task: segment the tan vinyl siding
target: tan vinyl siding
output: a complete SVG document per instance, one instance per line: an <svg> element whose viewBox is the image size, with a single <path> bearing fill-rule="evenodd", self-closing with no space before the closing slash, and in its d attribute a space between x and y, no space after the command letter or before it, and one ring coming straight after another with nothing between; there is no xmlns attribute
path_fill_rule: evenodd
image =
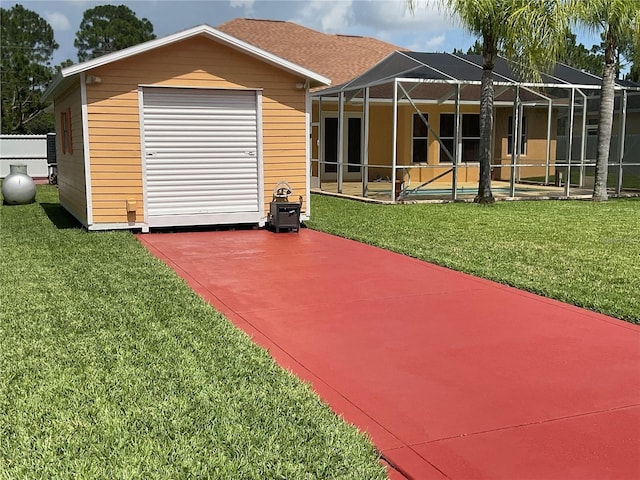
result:
<svg viewBox="0 0 640 480"><path fill-rule="evenodd" d="M100 77L101 82L87 85L88 116L90 133L92 192L94 222L143 222L143 181L142 174L138 85L149 85L189 87L257 89L262 91L263 150L265 202L270 202L273 186L283 178L291 183L297 195L305 195L306 189L305 91L295 87L302 79L247 55L204 38L193 38L94 69L86 74ZM137 213L126 215L126 200L137 200L138 208Z"/></svg>
<svg viewBox="0 0 640 480"><path fill-rule="evenodd" d="M80 87L79 82L56 98L54 104L54 111L56 130L56 149L58 169L58 184L59 196L61 204L86 226L88 222L87 213L87 204L83 140L82 115L82 105ZM63 153L63 127L61 121L61 116L64 111L71 116L71 141L72 149Z"/></svg>

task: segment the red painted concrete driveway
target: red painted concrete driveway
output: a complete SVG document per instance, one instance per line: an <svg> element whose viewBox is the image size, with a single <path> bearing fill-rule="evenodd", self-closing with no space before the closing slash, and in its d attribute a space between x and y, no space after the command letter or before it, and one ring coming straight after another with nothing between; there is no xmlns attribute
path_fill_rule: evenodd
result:
<svg viewBox="0 0 640 480"><path fill-rule="evenodd" d="M640 479L640 328L634 325L366 245L309 230L278 235L264 230L142 234L138 239L184 278L195 290L269 351L279 363L310 383L335 411L370 434L384 458L408 479ZM403 478L392 470L393 478Z"/></svg>

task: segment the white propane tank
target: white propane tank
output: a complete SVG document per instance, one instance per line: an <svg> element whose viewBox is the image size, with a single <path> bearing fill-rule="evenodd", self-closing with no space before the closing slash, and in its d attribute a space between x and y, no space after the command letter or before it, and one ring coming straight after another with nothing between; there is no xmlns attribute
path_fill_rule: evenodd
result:
<svg viewBox="0 0 640 480"><path fill-rule="evenodd" d="M3 180L1 189L5 204L14 205L28 204L34 202L36 194L36 187L34 182L27 174L27 165L10 165L10 174Z"/></svg>

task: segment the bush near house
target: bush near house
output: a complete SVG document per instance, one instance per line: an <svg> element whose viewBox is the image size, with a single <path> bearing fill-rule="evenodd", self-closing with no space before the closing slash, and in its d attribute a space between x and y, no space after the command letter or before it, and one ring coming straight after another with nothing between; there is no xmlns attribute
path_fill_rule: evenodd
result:
<svg viewBox="0 0 640 480"><path fill-rule="evenodd" d="M354 428L341 421L306 385L276 365L269 355L190 290L170 269L149 254L129 232L90 233L82 229L60 207L54 187L40 186L35 204L1 208L0 307L0 479L69 478L85 479L108 478L149 479L186 478L245 479L381 479L387 476L372 445Z"/></svg>
<svg viewBox="0 0 640 480"><path fill-rule="evenodd" d="M640 220L640 199L617 199L604 203L584 201L534 201L500 202L491 207L463 203L439 204L386 205L370 204L318 195L312 197L312 220L307 224L312 228L353 239L553 298L636 323L640 323Z"/></svg>

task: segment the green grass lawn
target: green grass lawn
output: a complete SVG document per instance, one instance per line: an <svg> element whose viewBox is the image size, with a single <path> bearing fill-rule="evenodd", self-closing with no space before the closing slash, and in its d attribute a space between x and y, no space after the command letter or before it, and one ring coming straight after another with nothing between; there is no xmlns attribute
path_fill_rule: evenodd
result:
<svg viewBox="0 0 640 480"><path fill-rule="evenodd" d="M461 203L441 204L379 205L315 195L312 199L312 220L307 223L312 228L350 238L564 301L640 324L640 199L613 200L603 203L584 201L542 201L498 202L492 207Z"/></svg>
<svg viewBox="0 0 640 480"><path fill-rule="evenodd" d="M622 189L635 190L640 190L640 178L637 167L627 167L623 172L623 178ZM618 182L618 170L611 166L607 179L607 185L609 189L616 189ZM574 165L571 169L571 188L579 187L580 179L580 171L579 167ZM546 177L542 176L536 176L521 179L526 181L543 183ZM595 174L595 167L585 167L584 175L593 177ZM549 182L552 186L555 182L555 174L549 174ZM562 170L566 172L566 168L558 167L558 170ZM566 179L566 173L563 174L563 178Z"/></svg>
<svg viewBox="0 0 640 480"><path fill-rule="evenodd" d="M170 269L149 254L129 232L90 233L80 229L58 204L55 187L38 187L37 204L1 207L0 352L0 479L175 479L179 478L256 479L381 479L387 476L372 445L360 433L333 414L306 385L278 367L268 355L196 295Z"/></svg>

